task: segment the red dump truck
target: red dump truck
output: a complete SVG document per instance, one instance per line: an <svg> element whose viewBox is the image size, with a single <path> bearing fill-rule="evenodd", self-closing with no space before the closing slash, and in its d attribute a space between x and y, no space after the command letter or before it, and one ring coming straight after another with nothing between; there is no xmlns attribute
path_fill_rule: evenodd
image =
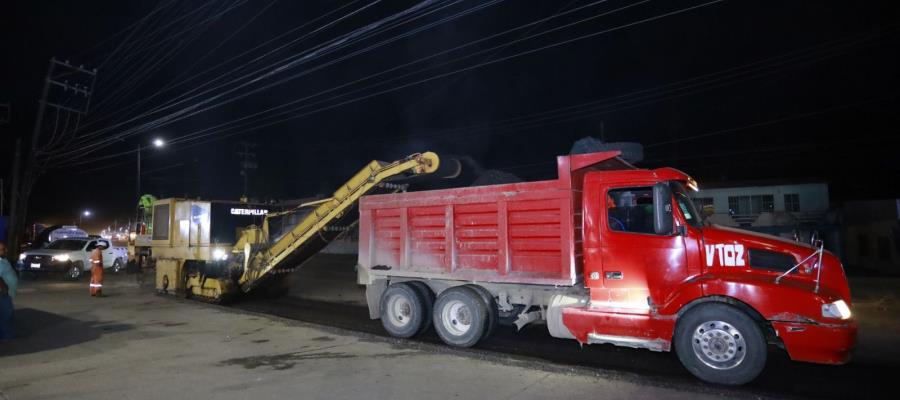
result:
<svg viewBox="0 0 900 400"><path fill-rule="evenodd" d="M573 339L583 344L609 344L660 351L674 350L684 366L701 380L723 384L742 384L753 380L765 366L768 345L780 346L795 360L827 364L848 363L856 334L848 285L840 260L822 248L821 242L808 245L747 231L705 224L690 199L697 182L675 168L638 169L621 159L616 151L558 157L558 179L553 180L429 191L366 196L360 200L358 282L365 285L369 312L394 337L411 337L433 327L446 344L467 347L487 338L499 324L545 324L552 337Z"/></svg>

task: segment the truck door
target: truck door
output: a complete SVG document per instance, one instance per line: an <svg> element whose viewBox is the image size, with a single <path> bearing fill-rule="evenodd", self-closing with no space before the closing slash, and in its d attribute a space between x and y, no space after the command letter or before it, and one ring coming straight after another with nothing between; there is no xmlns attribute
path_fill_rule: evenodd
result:
<svg viewBox="0 0 900 400"><path fill-rule="evenodd" d="M602 263L602 287L598 290L592 289L592 305L611 307L621 312L646 314L652 306L664 304L671 288L687 276L684 238L680 235L656 233L654 227L654 205L653 186L608 187L601 198L605 212L601 212L600 237L600 247ZM668 209L671 213L671 194L668 198Z"/></svg>

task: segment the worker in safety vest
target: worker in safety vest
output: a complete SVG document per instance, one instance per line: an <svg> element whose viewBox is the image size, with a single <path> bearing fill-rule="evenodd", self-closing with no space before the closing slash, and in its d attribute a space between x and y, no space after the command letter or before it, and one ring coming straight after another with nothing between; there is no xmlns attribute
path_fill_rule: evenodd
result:
<svg viewBox="0 0 900 400"><path fill-rule="evenodd" d="M90 256L91 268L90 293L93 296L102 297L103 275L103 266L102 251L106 249L105 242L98 242L96 247L92 251Z"/></svg>

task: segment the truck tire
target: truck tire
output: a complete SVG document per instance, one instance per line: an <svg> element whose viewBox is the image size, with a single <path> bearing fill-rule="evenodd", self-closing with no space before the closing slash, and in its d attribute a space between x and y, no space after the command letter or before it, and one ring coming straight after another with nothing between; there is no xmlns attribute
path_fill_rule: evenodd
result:
<svg viewBox="0 0 900 400"><path fill-rule="evenodd" d="M442 340L447 344L458 347L471 347L478 343L484 335L488 325L487 308L479 293L470 287L462 286L456 286L446 290L438 296L434 307L433 320L436 331Z"/></svg>
<svg viewBox="0 0 900 400"><path fill-rule="evenodd" d="M499 309L493 295L485 288L476 284L467 284L465 286L473 289L480 295L487 308L487 325L483 335L481 341L488 339L496 329L499 323Z"/></svg>
<svg viewBox="0 0 900 400"><path fill-rule="evenodd" d="M679 359L686 369L701 380L711 383L727 385L741 385L751 381L758 376L766 364L767 350L766 342L760 326L748 315L735 307L720 303L708 303L699 305L680 318L677 323L674 340L675 349Z"/></svg>
<svg viewBox="0 0 900 400"><path fill-rule="evenodd" d="M383 293L381 299L381 321L385 329L391 336L401 338L408 338L420 333L423 325L428 323L425 301L419 291L411 284L404 282L391 284Z"/></svg>
<svg viewBox="0 0 900 400"><path fill-rule="evenodd" d="M72 263L66 271L66 279L73 281L79 280L83 274L83 262L77 261Z"/></svg>
<svg viewBox="0 0 900 400"><path fill-rule="evenodd" d="M424 302L424 310L422 324L418 334L424 333L430 330L432 326L432 315L435 299L435 295L428 285L420 281L409 281L408 283L414 287L419 293Z"/></svg>

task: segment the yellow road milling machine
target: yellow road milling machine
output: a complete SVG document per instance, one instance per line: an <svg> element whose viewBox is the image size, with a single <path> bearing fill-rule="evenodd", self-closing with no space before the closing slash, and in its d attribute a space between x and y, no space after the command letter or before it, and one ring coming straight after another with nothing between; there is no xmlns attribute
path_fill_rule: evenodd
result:
<svg viewBox="0 0 900 400"><path fill-rule="evenodd" d="M394 162L372 161L337 189L331 197L303 204L284 211L270 211L263 205L234 202L215 202L172 198L153 201L153 227L150 241L156 268L156 289L162 293L178 294L211 302L220 302L257 290L276 290L280 288L285 274L294 270L336 238L354 226L358 218L356 203L364 194L394 192L405 188L388 180L436 172L440 163L438 156L431 152L414 154ZM279 224L272 221L294 219L289 227L276 231Z"/></svg>

